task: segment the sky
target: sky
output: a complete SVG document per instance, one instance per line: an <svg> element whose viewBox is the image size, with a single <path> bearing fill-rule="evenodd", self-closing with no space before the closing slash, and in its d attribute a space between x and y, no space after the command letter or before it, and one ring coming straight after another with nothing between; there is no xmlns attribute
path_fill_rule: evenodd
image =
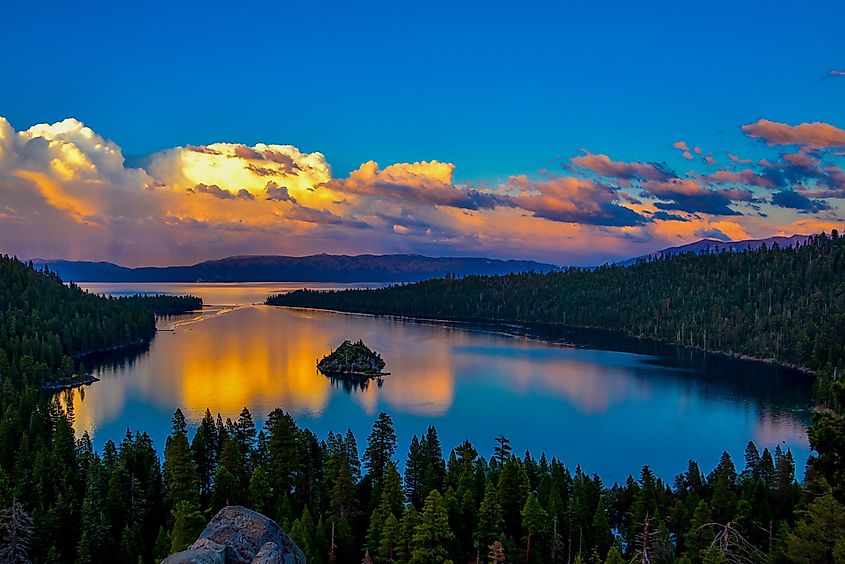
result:
<svg viewBox="0 0 845 564"><path fill-rule="evenodd" d="M842 229L845 166L845 4L837 2L663 2L543 3L451 2L399 3L318 1L305 3L32 3L0 2L0 251L25 257L107 260L128 265L184 264L236 254L412 253L536 259L563 265L587 265L627 258L706 237L738 239Z"/></svg>

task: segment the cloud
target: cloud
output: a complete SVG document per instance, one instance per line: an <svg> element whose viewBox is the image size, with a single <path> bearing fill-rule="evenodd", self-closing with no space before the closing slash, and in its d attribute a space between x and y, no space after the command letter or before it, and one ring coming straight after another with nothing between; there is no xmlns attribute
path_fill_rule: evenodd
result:
<svg viewBox="0 0 845 564"><path fill-rule="evenodd" d="M676 214L672 214L662 210L651 213L651 218L655 220L672 221L679 221L686 222L690 220L682 216Z"/></svg>
<svg viewBox="0 0 845 564"><path fill-rule="evenodd" d="M572 158L571 163L576 167L588 170L600 176L611 177L627 181L636 179L645 180L668 180L676 175L662 165L655 163L627 162L613 161L605 154L593 154L585 151L585 155Z"/></svg>
<svg viewBox="0 0 845 564"><path fill-rule="evenodd" d="M765 119L761 119L754 123L741 126L741 130L750 137L764 140L771 145L799 145L816 148L839 147L845 147L845 131L832 125L821 122L804 123L794 126Z"/></svg>
<svg viewBox="0 0 845 564"><path fill-rule="evenodd" d="M175 148L152 154L141 165L152 176L165 185L186 190L198 184L215 185L224 190L239 192L242 188L255 196L264 197L267 183L271 181L287 187L291 195L306 204L324 204L314 194L314 187L331 180L331 169L321 153L303 153L295 147L288 145L273 145L260 143L253 146L231 143L216 143L202 147Z"/></svg>
<svg viewBox="0 0 845 564"><path fill-rule="evenodd" d="M773 205L780 207L798 210L802 213L813 213L826 210L830 210L831 206L826 202L819 200L813 200L800 193L793 190L786 190L773 194L772 199Z"/></svg>
<svg viewBox="0 0 845 564"><path fill-rule="evenodd" d="M537 217L559 222L618 227L639 225L647 221L645 217L630 208L620 205L618 189L591 180L568 177L555 177L540 181L534 181L523 175L510 177L506 186L519 192L518 196L510 197L513 206L531 212Z"/></svg>
<svg viewBox="0 0 845 564"><path fill-rule="evenodd" d="M294 203L297 203L295 199L289 194L287 187L278 185L272 181L268 181L265 187L265 199L273 201L290 201Z"/></svg>
<svg viewBox="0 0 845 564"><path fill-rule="evenodd" d="M832 150L805 145L739 169L724 169L705 174L692 170L680 176L659 162L618 161L606 154L586 152L571 159L562 173L515 174L498 181L456 182L454 164L437 161L397 163L381 167L372 160L336 179L323 153L305 153L290 145L222 143L166 149L127 164L118 145L73 119L17 131L0 117L0 251L19 255L119 261L128 264L185 263L233 254L264 253L283 254L389 252L521 256L569 264L595 264L597 259L620 259L691 241L700 230L715 229L735 239L751 235L762 237L791 229L830 228L837 212L825 199L845 197L845 177ZM689 165L703 167L708 151ZM825 210L824 218L811 215Z"/></svg>
<svg viewBox="0 0 845 564"><path fill-rule="evenodd" d="M751 201L753 197L750 191L735 189L716 190L705 188L693 179L675 179L667 182L650 182L644 183L643 188L645 194L660 201L655 204L659 209L681 211L689 213L703 213L726 216L743 215L728 206L735 201Z"/></svg>
<svg viewBox="0 0 845 564"><path fill-rule="evenodd" d="M715 228L705 228L697 230L694 234L697 237L708 239L715 239L723 241L731 241L732 239L727 235L719 229Z"/></svg>
<svg viewBox="0 0 845 564"><path fill-rule="evenodd" d="M732 154L729 153L728 156L731 161L735 163L744 164L749 164L753 162L751 159L742 158L736 155Z"/></svg>
<svg viewBox="0 0 845 564"><path fill-rule="evenodd" d="M716 184L730 184L761 187L768 188L773 188L775 185L772 180L749 169L738 171L719 170L701 178L709 183Z"/></svg>
<svg viewBox="0 0 845 564"><path fill-rule="evenodd" d="M229 200L235 199L254 200L255 196L245 189L241 189L234 193L228 190L225 190L216 185L208 185L200 183L187 190L191 193L206 194L220 199Z"/></svg>
<svg viewBox="0 0 845 564"><path fill-rule="evenodd" d="M799 152L781 155L773 161L763 160L760 165L762 169L760 174L767 179L775 186L782 188L792 188L798 185L812 186L815 190L825 190L836 192L845 190L845 176L840 167L833 165L826 165L813 155L804 150Z"/></svg>
<svg viewBox="0 0 845 564"><path fill-rule="evenodd" d="M437 161L394 164L381 169L375 161L368 161L350 173L348 178L335 180L326 184L327 188L345 195L364 196L439 206L445 206L472 210L491 209L503 202L493 194L469 188L458 187L453 182L454 165Z"/></svg>

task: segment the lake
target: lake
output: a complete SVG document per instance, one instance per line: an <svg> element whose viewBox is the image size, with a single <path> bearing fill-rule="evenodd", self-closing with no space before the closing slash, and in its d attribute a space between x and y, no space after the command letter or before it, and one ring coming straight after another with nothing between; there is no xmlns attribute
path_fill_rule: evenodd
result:
<svg viewBox="0 0 845 564"><path fill-rule="evenodd" d="M145 349L104 359L94 372L102 381L75 391L73 399L77 431L88 430L99 449L109 439L119 442L127 429L148 431L161 452L174 409L181 408L192 426L199 422L206 408L234 420L246 405L258 423L276 406L290 412L298 423L324 439L328 432L352 429L362 450L373 421L380 410L392 415L399 440L399 456L404 460L410 438L435 424L446 452L468 438L485 457L491 454L495 435L508 435L515 452L559 457L572 469L579 463L587 473L598 473L606 482L621 481L647 463L659 476L670 479L686 469L688 459L695 458L706 472L711 470L726 449L741 471L745 444L751 439L761 448L792 448L800 478L809 450L805 428L810 419L812 385L810 377L788 370L629 339L606 333L543 328L469 325L408 320L259 305L268 294L304 286L304 284L82 284L88 290L109 294L148 292L189 293L203 297L206 305L201 312L158 319L158 333ZM361 339L384 357L390 375L361 388L336 383L316 371L316 362L346 339ZM313 288L340 288L339 284L308 284Z"/></svg>

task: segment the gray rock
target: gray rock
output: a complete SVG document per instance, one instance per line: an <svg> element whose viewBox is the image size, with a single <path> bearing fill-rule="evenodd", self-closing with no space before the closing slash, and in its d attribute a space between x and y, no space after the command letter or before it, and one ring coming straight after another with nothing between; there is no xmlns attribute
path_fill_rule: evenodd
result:
<svg viewBox="0 0 845 564"><path fill-rule="evenodd" d="M170 555L161 564L225 564L225 546L208 539L200 539L192 545L187 550Z"/></svg>
<svg viewBox="0 0 845 564"><path fill-rule="evenodd" d="M214 516L196 542L187 550L170 556L161 564L253 564L306 564L305 556L299 548L282 530L274 521L263 515L240 506L226 506Z"/></svg>
<svg viewBox="0 0 845 564"><path fill-rule="evenodd" d="M285 562L281 549L273 542L266 542L253 559L251 564L281 564Z"/></svg>

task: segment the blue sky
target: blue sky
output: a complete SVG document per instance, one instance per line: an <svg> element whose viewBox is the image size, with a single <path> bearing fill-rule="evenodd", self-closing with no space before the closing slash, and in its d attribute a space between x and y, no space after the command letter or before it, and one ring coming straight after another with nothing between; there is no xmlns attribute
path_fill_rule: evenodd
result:
<svg viewBox="0 0 845 564"><path fill-rule="evenodd" d="M0 112L16 131L72 117L119 146L132 165L163 149L217 143L295 145L302 153L322 152L335 178L342 178L370 159L382 166L433 160L454 164L453 182L496 187L514 175L562 174L570 159L583 149L619 160L664 163L682 174L691 166L671 144L681 139L719 158L732 153L756 160L771 155L771 146L745 135L739 128L763 118L785 124L821 122L845 128L845 77L830 72L845 69L845 4L837 2L710 2L498 3L494 2L360 3L322 1L303 3L114 3L0 2L2 77ZM444 246L444 254L465 251L472 245ZM199 250L203 257L227 250ZM515 247L509 254L533 254ZM635 250L622 244L618 254Z"/></svg>
<svg viewBox="0 0 845 564"><path fill-rule="evenodd" d="M6 86L0 89L0 111L18 128L75 116L105 137L119 141L126 155L140 155L168 147L222 141L287 143L325 154L338 173L345 173L369 159L387 163L435 159L456 163L457 179L495 178L550 167L583 147L625 159L663 160L669 143L682 138L703 146L748 145L737 127L762 117L785 122L817 121L845 123L845 79L828 75L831 69L845 67L845 4L837 2L603 3L428 2L423 4L323 2L300 3L136 3L131 7L111 2L56 3L5 2L0 9L0 19L6 22L0 41Z"/></svg>

